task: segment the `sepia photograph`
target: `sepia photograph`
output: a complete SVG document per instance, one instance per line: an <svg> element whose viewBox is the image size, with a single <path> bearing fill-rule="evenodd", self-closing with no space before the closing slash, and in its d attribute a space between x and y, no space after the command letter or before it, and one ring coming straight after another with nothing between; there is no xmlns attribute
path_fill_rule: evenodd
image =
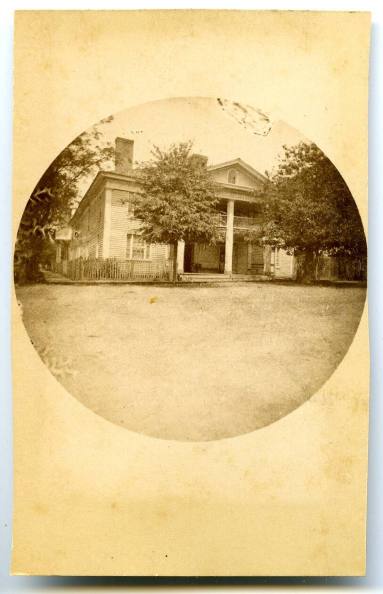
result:
<svg viewBox="0 0 383 594"><path fill-rule="evenodd" d="M224 98L180 97L146 103L106 117L67 145L43 173L27 203L17 233L14 264L16 292L21 315L32 344L52 375L81 403L105 419L130 430L158 438L185 441L217 440L248 433L278 421L304 403L328 380L346 354L360 322L366 296L367 257L366 240L358 208L338 169L316 144L287 123L275 118L264 109Z"/></svg>
<svg viewBox="0 0 383 594"><path fill-rule="evenodd" d="M363 576L366 570L366 523L369 420L369 336L366 286L375 283L368 233L368 75L371 16L368 12L289 10L40 10L16 12L14 44L13 207L8 276L12 309L12 386L13 460L11 570L13 577L58 576L90 577L94 586L102 579L199 579L309 579L324 583L328 576Z"/></svg>

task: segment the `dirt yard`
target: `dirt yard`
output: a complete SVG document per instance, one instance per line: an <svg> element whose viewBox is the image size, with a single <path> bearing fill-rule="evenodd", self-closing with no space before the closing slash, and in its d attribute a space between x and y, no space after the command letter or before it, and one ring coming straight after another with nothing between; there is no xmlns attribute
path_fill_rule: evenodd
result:
<svg viewBox="0 0 383 594"><path fill-rule="evenodd" d="M109 420L132 430L163 438L186 440L206 440L223 438L251 431L275 421L297 407L316 391L333 372L347 351L358 325L365 299L365 289L356 287L311 287L248 283L221 287L165 287L124 285L77 286L39 285L19 287L16 294L22 305L25 326L40 356L70 393L95 412Z"/></svg>

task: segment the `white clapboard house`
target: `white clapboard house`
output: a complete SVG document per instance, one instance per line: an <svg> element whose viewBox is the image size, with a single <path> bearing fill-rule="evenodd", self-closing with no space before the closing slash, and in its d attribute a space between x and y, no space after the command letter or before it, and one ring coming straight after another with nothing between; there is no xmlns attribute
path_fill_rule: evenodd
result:
<svg viewBox="0 0 383 594"><path fill-rule="evenodd" d="M95 279L168 280L171 269L171 246L164 244L149 244L144 242L139 233L140 221L135 217L132 202L134 195L140 192L140 183L133 166L133 140L116 138L115 170L99 172L84 195L68 226L57 232L56 270L74 279ZM179 280L255 280L273 278L294 278L294 257L281 248L245 241L246 233L249 229L261 223L261 204L265 197L264 190L266 178L240 158L214 165L208 165L205 157L195 154L195 158L203 159L215 183L219 200L217 224L221 229L222 240L214 245L179 242L177 265Z"/></svg>

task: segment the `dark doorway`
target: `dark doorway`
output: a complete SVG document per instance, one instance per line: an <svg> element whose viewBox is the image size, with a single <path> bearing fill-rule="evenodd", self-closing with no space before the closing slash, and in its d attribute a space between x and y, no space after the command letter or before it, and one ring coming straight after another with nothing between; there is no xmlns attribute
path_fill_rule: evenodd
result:
<svg viewBox="0 0 383 594"><path fill-rule="evenodd" d="M219 247L219 272L222 273L224 272L225 264L225 244L220 244Z"/></svg>
<svg viewBox="0 0 383 594"><path fill-rule="evenodd" d="M186 243L185 245L184 254L184 271L187 272L193 272L192 268L193 264L193 257L194 245L190 243Z"/></svg>

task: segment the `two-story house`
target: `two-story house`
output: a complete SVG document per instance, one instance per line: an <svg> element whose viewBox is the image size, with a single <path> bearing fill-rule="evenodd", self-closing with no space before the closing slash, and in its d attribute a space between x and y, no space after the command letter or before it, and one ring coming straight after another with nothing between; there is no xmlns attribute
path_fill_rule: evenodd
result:
<svg viewBox="0 0 383 594"><path fill-rule="evenodd" d="M56 268L72 278L101 278L143 280L157 279L164 280L169 278L172 254L170 245L146 244L139 234L140 222L135 216L132 203L135 194L140 193L140 182L133 166L133 153L134 145L132 140L116 138L115 171L99 171L80 203L71 220L69 229L57 233L57 247ZM249 229L261 223L261 204L264 199L265 177L239 158L215 165L208 166L206 157L195 155L199 159L203 159L215 183L218 203L217 224L220 228L222 240L214 245L190 244L179 241L177 259L177 268L180 280L231 279L291 278L294 273L294 258L281 249L249 242L245 239Z"/></svg>

